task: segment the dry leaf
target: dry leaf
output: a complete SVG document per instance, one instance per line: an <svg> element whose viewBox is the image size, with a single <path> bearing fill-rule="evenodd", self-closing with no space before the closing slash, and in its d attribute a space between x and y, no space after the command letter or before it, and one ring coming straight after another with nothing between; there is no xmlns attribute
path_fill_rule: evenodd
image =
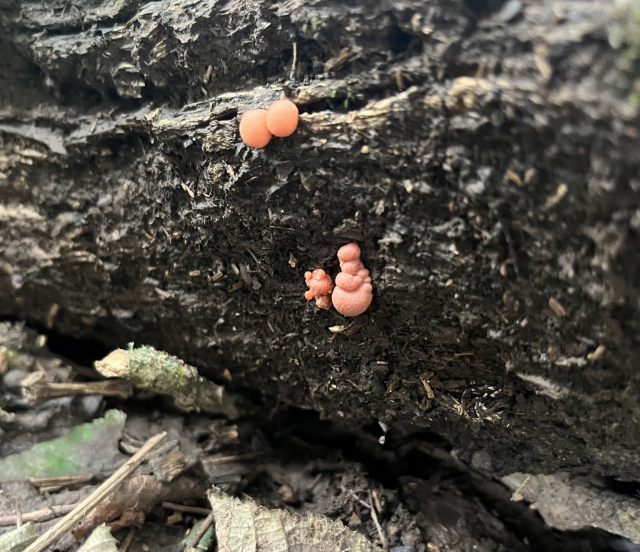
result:
<svg viewBox="0 0 640 552"><path fill-rule="evenodd" d="M167 453L149 460L149 464L153 469L156 477L165 483L170 483L184 471L186 466L186 460L184 455L180 450L179 446L175 446Z"/></svg>
<svg viewBox="0 0 640 552"><path fill-rule="evenodd" d="M78 552L117 552L116 539L112 536L110 528L104 525L101 525L95 529L85 542L79 549Z"/></svg>
<svg viewBox="0 0 640 552"><path fill-rule="evenodd" d="M548 526L564 531L576 531L594 528L625 537L636 543L640 543L640 509L637 499L593 486L586 485L578 478L572 479L567 472L547 475L539 475L516 472L502 477L501 481L531 505L542 517Z"/></svg>
<svg viewBox="0 0 640 552"><path fill-rule="evenodd" d="M349 529L340 521L334 521L322 516L292 514L284 510L270 510L260 506L250 500L243 502L236 498L230 497L215 487L208 494L214 515L216 534L219 552L314 552L335 552L339 551L360 552L383 552L362 535Z"/></svg>
<svg viewBox="0 0 640 552"><path fill-rule="evenodd" d="M145 475L136 475L123 483L120 487L104 500L75 527L72 532L75 538L79 540L100 524L108 523L113 531L130 525L144 523L146 514L159 504L166 501L173 502L181 502L185 500L202 497L206 488L205 483L192 477L182 476L169 483L163 483L153 476Z"/></svg>
<svg viewBox="0 0 640 552"><path fill-rule="evenodd" d="M35 541L37 537L35 530L35 526L33 522L29 522L14 531L0 536L0 550L3 552L20 552L28 547L31 543Z"/></svg>

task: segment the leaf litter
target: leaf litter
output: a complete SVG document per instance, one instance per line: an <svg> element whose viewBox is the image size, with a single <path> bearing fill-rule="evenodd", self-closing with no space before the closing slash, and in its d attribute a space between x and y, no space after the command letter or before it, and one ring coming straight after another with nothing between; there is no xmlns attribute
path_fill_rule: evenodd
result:
<svg viewBox="0 0 640 552"><path fill-rule="evenodd" d="M112 536L110 528L105 525L98 526L86 540L84 544L79 548L78 552L117 552L116 539Z"/></svg>
<svg viewBox="0 0 640 552"><path fill-rule="evenodd" d="M460 522L446 517L454 507L471 514L464 538L464 549L494 550L494 543L504 543L513 551L530 550L472 496L478 479L442 449L432 447L420 463L419 477L427 479L401 477L393 471L420 448L419 441L393 452L393 447L381 449L378 437L352 432L345 442L345 429L330 423L318 426L318 421L285 409L266 421L247 416L236 422L206 414L181 414L153 393L137 391L133 397L52 397L37 405L24 401L19 382L39 371L48 382L97 377L87 369L66 366L39 345L34 355L33 336L17 325L0 325L0 339L8 333L2 353L3 384L0 405L6 414L0 420L0 452L13 451L0 460L0 518L14 526L0 529L0 551L22 552L35 536L60 523L60 517L95 492L101 479L137 451L148 436L166 431L169 439L73 529L57 542L56 551L114 552L118 539L126 552L180 552L213 549L223 552L279 552L283 550L311 552L342 550L377 552L383 548L395 552L421 552L456 549ZM534 540L546 530L540 521L532 517L526 521L533 528L526 537ZM386 487L367 474L368 468L378 471L384 463ZM556 534L557 546L548 546L549 552L572 549ZM512 503L508 492L500 507L523 508L527 505ZM473 512L482 511L482 515L472 527ZM348 458L370 459L364 465ZM384 427L391 443L393 428ZM480 532L492 538L476 537L480 522ZM95 415L110 406L101 419ZM50 424L61 418L63 424Z"/></svg>
<svg viewBox="0 0 640 552"><path fill-rule="evenodd" d="M37 536L34 522L28 522L15 530L0 536L0 550L3 552L20 552L36 540Z"/></svg>
<svg viewBox="0 0 640 552"><path fill-rule="evenodd" d="M104 416L90 424L82 424L72 429L66 436L50 441L39 443L23 452L0 460L0 482L26 479L32 477L70 476L112 468L125 460L118 450L118 441L122 438L126 416L122 411L110 410Z"/></svg>
<svg viewBox="0 0 640 552"><path fill-rule="evenodd" d="M344 526L343 522L330 520L329 518L312 514L305 516L276 509L271 510L260 506L248 498L243 502L226 494L215 487L207 493L215 516L216 535L219 552L283 552L333 552L339 550L348 550L352 552L383 552L375 546L363 535Z"/></svg>

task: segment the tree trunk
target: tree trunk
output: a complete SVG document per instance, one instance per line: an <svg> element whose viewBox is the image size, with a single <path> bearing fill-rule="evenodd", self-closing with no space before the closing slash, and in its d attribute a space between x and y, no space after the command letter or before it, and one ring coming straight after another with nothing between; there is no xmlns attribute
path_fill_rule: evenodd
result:
<svg viewBox="0 0 640 552"><path fill-rule="evenodd" d="M132 342L157 346L195 365L210 379L352 424L410 422L447 441L464 461L480 450L490 455L495 474L566 470L640 479L638 332L640 325L640 155L637 108L639 29L632 16L633 2L614 10L607 1L433 0L284 0L276 4L255 0L65 1L0 0L0 314L111 348ZM321 267L335 278L339 246L357 241L374 285L374 302L365 314L349 319L304 300L304 271ZM244 147L238 135L238 117L247 109L267 106L284 93L297 103L302 114L297 132L258 151Z"/></svg>

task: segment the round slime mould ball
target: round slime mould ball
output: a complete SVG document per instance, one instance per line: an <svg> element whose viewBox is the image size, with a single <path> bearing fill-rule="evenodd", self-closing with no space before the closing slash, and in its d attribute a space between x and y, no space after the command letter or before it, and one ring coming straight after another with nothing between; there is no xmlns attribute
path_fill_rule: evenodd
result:
<svg viewBox="0 0 640 552"><path fill-rule="evenodd" d="M275 102L271 105L267 111L267 119L266 119L268 130L274 135L280 137L285 137L290 135L296 130L298 123L298 108L294 103L287 99L283 99Z"/></svg>
<svg viewBox="0 0 640 552"><path fill-rule="evenodd" d="M244 113L239 124L239 132L242 139L248 147L257 148L262 148L266 146L271 139L272 135L267 126L267 111L263 109L253 109Z"/></svg>

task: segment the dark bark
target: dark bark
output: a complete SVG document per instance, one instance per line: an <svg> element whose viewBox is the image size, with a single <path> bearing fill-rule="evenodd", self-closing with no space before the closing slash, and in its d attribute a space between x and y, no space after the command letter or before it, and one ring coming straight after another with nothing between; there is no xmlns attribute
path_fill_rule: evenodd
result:
<svg viewBox="0 0 640 552"><path fill-rule="evenodd" d="M482 449L490 454L496 473L572 470L639 479L638 336L640 324L640 197L638 117L630 99L639 67L631 52L611 48L607 37L620 34L634 44L630 14L616 15L605 1L555 2L416 0L325 1L293 0L272 4L251 0L152 1L0 1L0 202L0 313L115 348L129 341L157 346L198 366L207 376L281 401L350 423L408 421L448 440L464 461ZM337 248L355 239L374 282L375 299L367 313L351 320L304 301L304 271L322 266L335 276ZM298 132L259 151L243 148L237 133L237 114L279 98L283 86L303 112ZM298 52L293 81L286 85L292 67L294 43Z"/></svg>

